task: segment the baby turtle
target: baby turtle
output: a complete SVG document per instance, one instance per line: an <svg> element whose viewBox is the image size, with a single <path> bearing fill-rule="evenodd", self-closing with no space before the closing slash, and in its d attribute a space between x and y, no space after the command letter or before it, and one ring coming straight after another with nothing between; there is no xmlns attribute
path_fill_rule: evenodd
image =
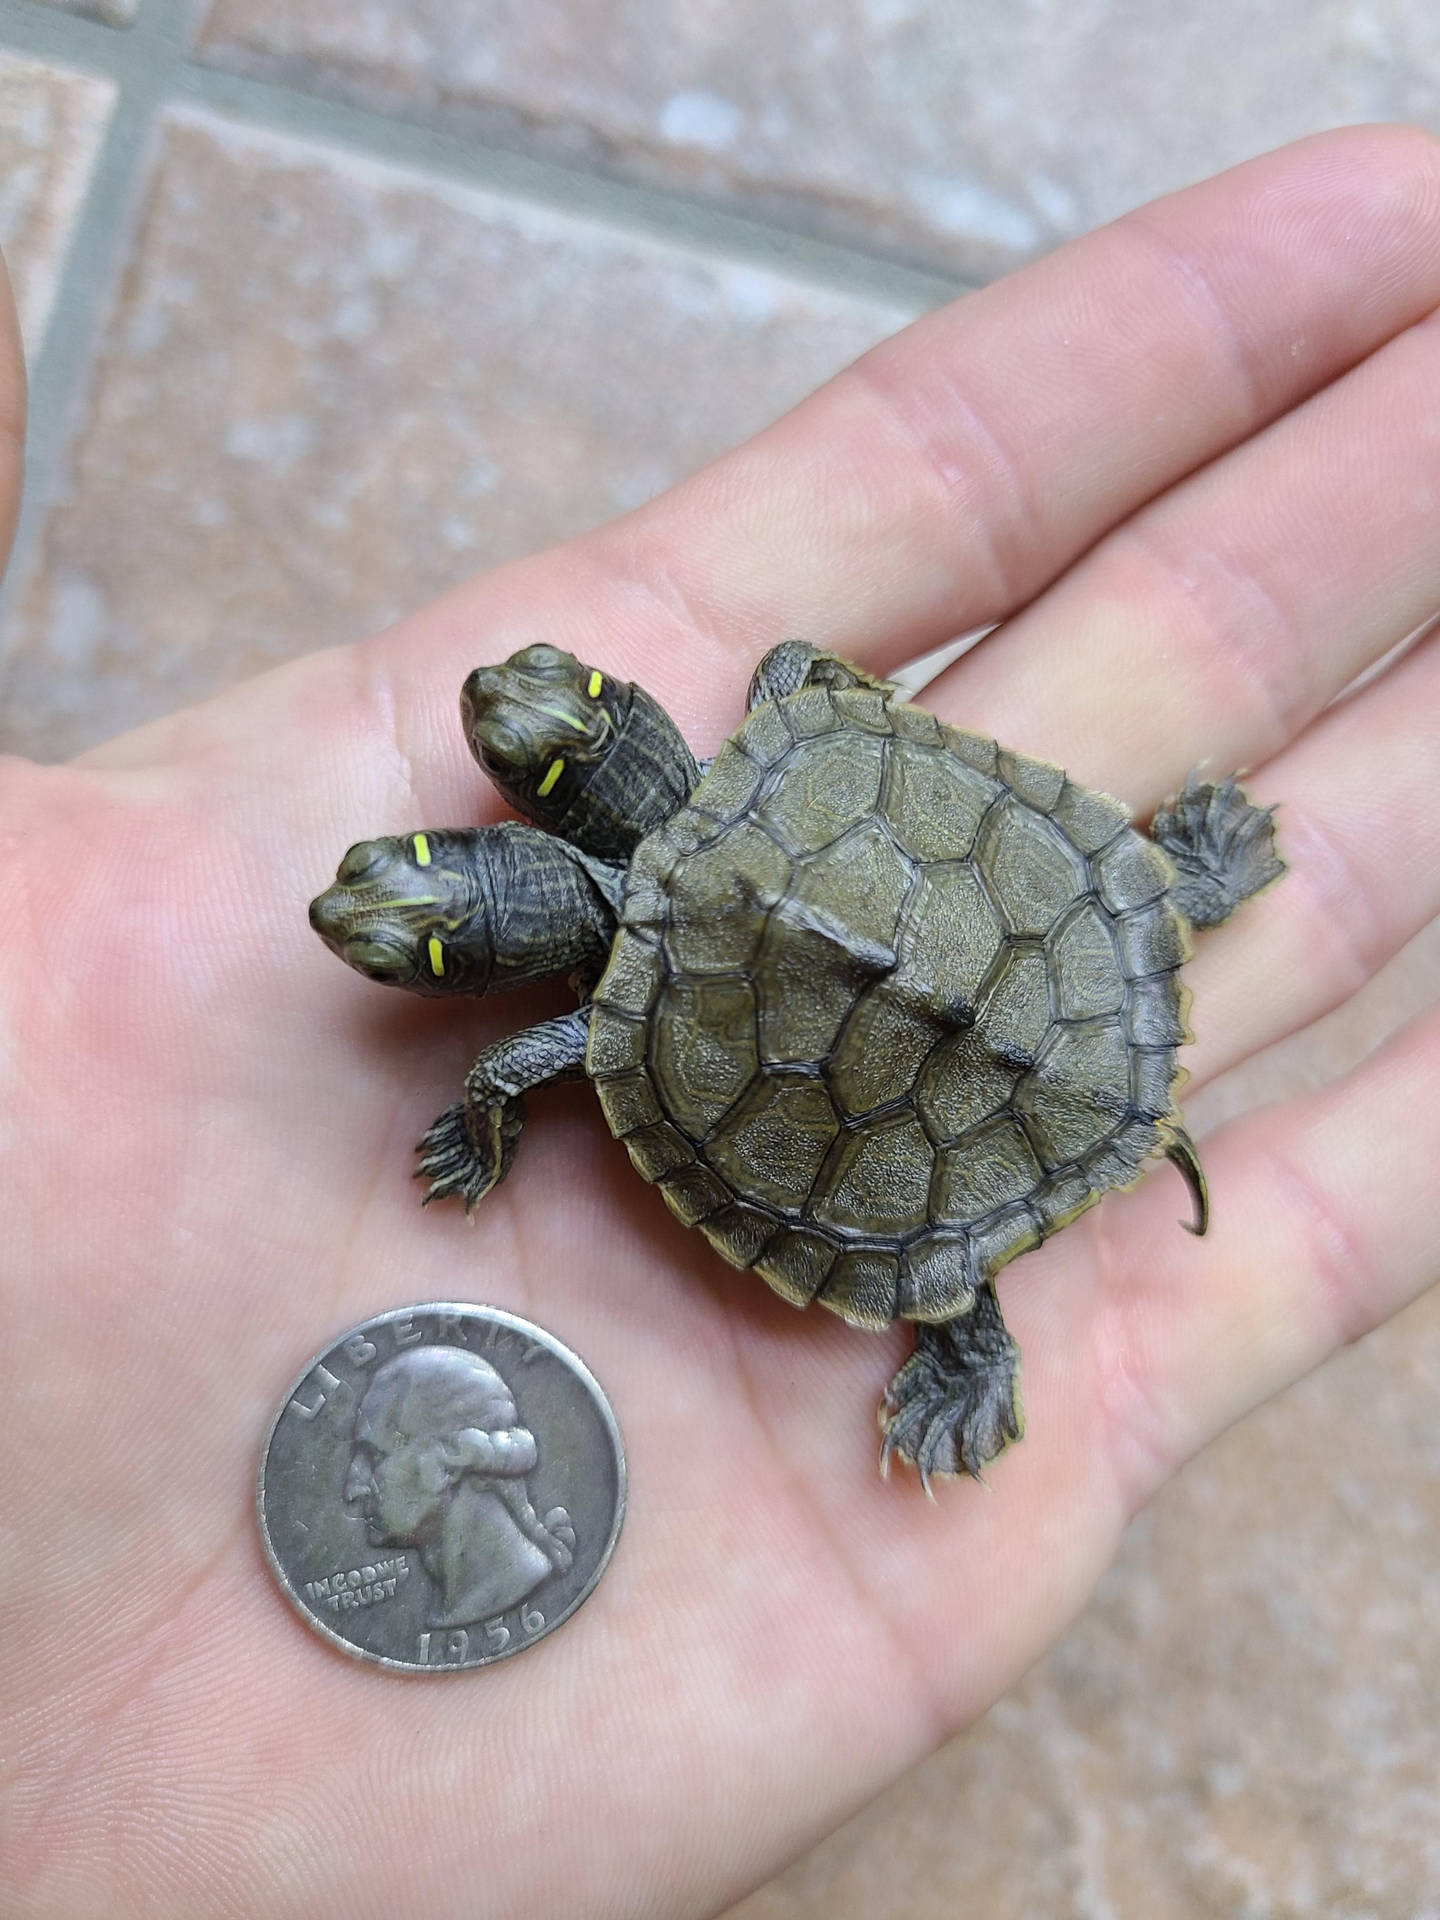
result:
<svg viewBox="0 0 1440 1920"><path fill-rule="evenodd" d="M420 1142L429 1198L456 1194L471 1208L510 1169L529 1087L587 1075L638 1172L732 1265L755 1268L788 1302L818 1300L860 1328L915 1321L917 1346L884 1395L882 1465L894 1454L930 1474L979 1471L1021 1432L1017 1351L995 1299L998 1271L1164 1154L1186 1175L1202 1233L1209 1212L1202 1171L1175 1101L1188 995L1178 978L1193 927L1212 927L1281 873L1269 817L1234 784L1191 781L1142 836L1119 801L1075 785L1059 770L947 725L835 656L788 641L760 663L743 726L704 767L650 696L545 645L468 677L461 712L473 751L514 808L543 824L418 832L352 846L309 915L327 945L367 976L424 994L479 994L572 974L581 1007L484 1048L467 1078L464 1098Z"/></svg>

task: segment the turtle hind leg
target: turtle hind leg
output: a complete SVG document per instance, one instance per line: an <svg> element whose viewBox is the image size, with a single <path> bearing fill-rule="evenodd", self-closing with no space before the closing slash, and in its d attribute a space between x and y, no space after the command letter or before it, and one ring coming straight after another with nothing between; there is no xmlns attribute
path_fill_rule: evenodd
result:
<svg viewBox="0 0 1440 1920"><path fill-rule="evenodd" d="M1196 928L1209 928L1224 922L1242 902L1281 877L1286 867L1275 848L1272 808L1254 807L1233 777L1218 784L1200 781L1192 771L1178 795L1159 809L1152 824L1151 835L1171 858L1179 874L1169 897Z"/></svg>
<svg viewBox="0 0 1440 1920"><path fill-rule="evenodd" d="M590 1016L588 1005L499 1041L481 1051L467 1077L464 1101L439 1116L416 1147L421 1158L415 1174L430 1181L423 1203L453 1195L463 1199L467 1213L508 1174L524 1123L524 1091L547 1083L583 1077Z"/></svg>
<svg viewBox="0 0 1440 1920"><path fill-rule="evenodd" d="M928 1494L931 1475L967 1473L978 1480L985 1466L1022 1435L1024 1425L1018 1386L1019 1351L1003 1322L992 1283L979 1286L969 1312L942 1323L916 1325L916 1348L886 1389L880 1416L882 1429L881 1470L887 1472L892 1455L915 1467Z"/></svg>
<svg viewBox="0 0 1440 1920"><path fill-rule="evenodd" d="M747 699L747 711L751 711L764 702L783 698L806 687L823 686L838 690L861 687L892 693L891 683L877 678L837 656L802 640L795 639L778 643L763 656L753 675Z"/></svg>

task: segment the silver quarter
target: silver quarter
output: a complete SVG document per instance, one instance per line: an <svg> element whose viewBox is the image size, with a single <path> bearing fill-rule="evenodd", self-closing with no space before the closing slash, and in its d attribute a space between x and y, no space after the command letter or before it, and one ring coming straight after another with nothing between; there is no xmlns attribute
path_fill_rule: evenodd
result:
<svg viewBox="0 0 1440 1920"><path fill-rule="evenodd" d="M578 1356L545 1330L497 1308L432 1302L376 1315L348 1332L307 1364L279 1405L262 1452L256 1493L266 1556L284 1592L315 1631L349 1654L406 1672L458 1671L508 1659L562 1626L595 1589L612 1553L626 1510L626 1467L619 1429L605 1394Z"/></svg>

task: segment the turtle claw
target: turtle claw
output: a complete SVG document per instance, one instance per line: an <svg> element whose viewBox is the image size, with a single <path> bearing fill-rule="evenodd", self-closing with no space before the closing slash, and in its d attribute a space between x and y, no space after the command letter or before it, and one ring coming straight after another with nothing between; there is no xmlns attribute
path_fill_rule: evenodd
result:
<svg viewBox="0 0 1440 1920"><path fill-rule="evenodd" d="M882 1479L889 1481L891 1460L897 1455L906 1464L916 1465L922 1488L926 1498L933 1504L938 1504L931 1482L929 1469L916 1461L893 1438L887 1427L882 1438L879 1459L879 1469ZM882 1424L886 1415L882 1409Z"/></svg>
<svg viewBox="0 0 1440 1920"><path fill-rule="evenodd" d="M461 1103L445 1111L428 1130L416 1148L421 1157L414 1176L430 1180L421 1204L453 1196L461 1197L468 1217L478 1203L508 1172L524 1119L520 1101L513 1099L476 1109Z"/></svg>

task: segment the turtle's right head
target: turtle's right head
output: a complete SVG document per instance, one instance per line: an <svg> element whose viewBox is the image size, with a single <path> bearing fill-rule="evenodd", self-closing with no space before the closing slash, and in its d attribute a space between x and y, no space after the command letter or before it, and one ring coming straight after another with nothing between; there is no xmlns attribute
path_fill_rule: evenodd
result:
<svg viewBox="0 0 1440 1920"><path fill-rule="evenodd" d="M522 649L501 664L477 668L466 678L461 695L461 721L472 752L506 799L518 812L549 826L559 824L598 766L610 756L631 704L632 688L553 646L538 644Z"/></svg>
<svg viewBox="0 0 1440 1920"><path fill-rule="evenodd" d="M431 997L457 993L482 995L490 984L496 960L486 895L479 867L484 859L486 830L458 832L439 830L363 841L349 848L339 866L334 884L310 903L310 924L334 953L368 978Z"/></svg>

